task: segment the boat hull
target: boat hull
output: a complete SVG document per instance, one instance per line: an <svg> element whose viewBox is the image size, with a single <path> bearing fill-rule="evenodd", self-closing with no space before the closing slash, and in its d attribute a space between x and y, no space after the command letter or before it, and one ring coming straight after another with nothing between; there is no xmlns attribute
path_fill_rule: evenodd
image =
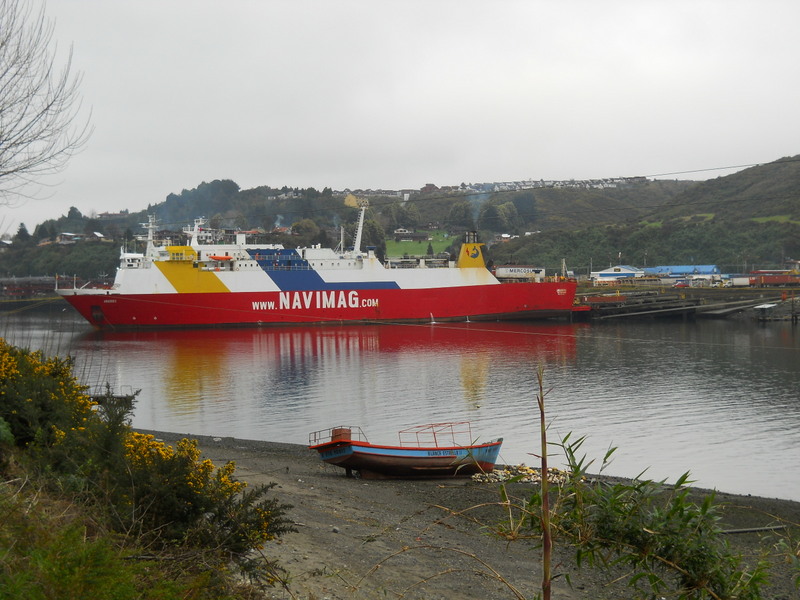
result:
<svg viewBox="0 0 800 600"><path fill-rule="evenodd" d="M113 290L58 290L59 294L96 328L138 328L289 324L357 323L504 320L567 317L571 314L576 285L575 281L554 281L405 289L343 288L335 290L245 291L162 293L120 293Z"/></svg>
<svg viewBox="0 0 800 600"><path fill-rule="evenodd" d="M332 441L310 447L317 451L324 462L346 469L349 475L351 471L358 471L362 478L427 478L460 476L467 477L480 472L491 472L494 468L502 443L502 439L487 443L469 446L441 447L408 447L375 445L354 440Z"/></svg>

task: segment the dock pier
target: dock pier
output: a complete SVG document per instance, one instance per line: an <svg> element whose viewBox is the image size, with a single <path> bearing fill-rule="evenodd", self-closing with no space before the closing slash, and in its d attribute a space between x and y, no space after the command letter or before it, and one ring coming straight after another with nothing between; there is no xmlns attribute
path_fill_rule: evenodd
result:
<svg viewBox="0 0 800 600"><path fill-rule="evenodd" d="M727 318L759 307L770 306L755 315L758 320L790 320L794 324L798 324L798 311L795 307L795 297L800 290L781 290L758 288L735 290L712 288L683 288L678 291L665 288L644 289L608 288L579 288L575 301L574 320L600 320L624 318Z"/></svg>

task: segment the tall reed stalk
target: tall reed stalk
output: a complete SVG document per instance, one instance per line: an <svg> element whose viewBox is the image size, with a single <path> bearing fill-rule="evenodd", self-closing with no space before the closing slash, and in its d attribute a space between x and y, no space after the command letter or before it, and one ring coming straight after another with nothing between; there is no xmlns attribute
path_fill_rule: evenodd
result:
<svg viewBox="0 0 800 600"><path fill-rule="evenodd" d="M544 368L541 364L537 370L538 392L537 399L540 415L541 459L541 469L540 486L542 503L541 514L542 538L542 563L543 567L542 586L542 600L551 600L551 584L552 536L550 518L548 470L547 451L547 430L545 412L545 395L543 383L544 373Z"/></svg>

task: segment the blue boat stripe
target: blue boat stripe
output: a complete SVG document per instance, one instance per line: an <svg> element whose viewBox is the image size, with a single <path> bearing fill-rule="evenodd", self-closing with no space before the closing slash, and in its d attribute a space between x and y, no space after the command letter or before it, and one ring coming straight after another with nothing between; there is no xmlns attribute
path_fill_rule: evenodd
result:
<svg viewBox="0 0 800 600"><path fill-rule="evenodd" d="M399 285L395 281L379 282L351 282L333 283L325 282L321 277L296 250L279 249L249 249L248 253L269 276L282 291L318 291L393 289L399 289Z"/></svg>
<svg viewBox="0 0 800 600"><path fill-rule="evenodd" d="M324 281L317 271L310 270L294 270L290 271L268 270L268 274L277 285L281 291L311 291L360 290L383 289L399 289L399 285L395 281L381 282L340 282L332 283Z"/></svg>

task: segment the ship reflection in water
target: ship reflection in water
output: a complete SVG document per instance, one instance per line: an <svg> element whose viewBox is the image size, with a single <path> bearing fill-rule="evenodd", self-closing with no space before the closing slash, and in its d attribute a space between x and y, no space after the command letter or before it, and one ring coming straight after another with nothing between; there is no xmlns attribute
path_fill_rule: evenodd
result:
<svg viewBox="0 0 800 600"><path fill-rule="evenodd" d="M78 322L36 324L30 320L5 329L9 342L35 346L48 335L61 346L48 351L75 356L77 376L90 385L141 390L133 421L135 427L200 435L227 436L305 444L309 432L339 425L360 425L375 443L392 443L400 429L429 422L470 421L478 441L504 437L499 463L534 463L538 445L537 366L544 366L549 437L554 442L567 433L588 437L583 449L590 459L600 460L610 444L620 447L606 473L632 477L644 471L649 478L674 480L687 470L701 487L800 500L800 400L800 334L788 324L757 325L741 320L682 322L671 321L599 322L588 325L525 322L183 330L121 333L88 331ZM564 466L554 446L553 466Z"/></svg>
<svg viewBox="0 0 800 600"><path fill-rule="evenodd" d="M491 405L504 403L504 394L526 394L533 400L532 379L536 366L572 362L575 357L575 326L560 324L501 323L466 323L458 324L396 325L246 329L172 330L118 333L91 332L78 341L75 351L107 354L101 365L112 373L97 372L97 382L107 379L141 390L133 424L142 428L302 443L309 430L335 423L360 424L385 440L399 429L412 424L445 420L471 420L481 423L475 429L488 437L503 435L503 424L492 420ZM520 370L516 385L508 388L503 380L510 364Z"/></svg>

